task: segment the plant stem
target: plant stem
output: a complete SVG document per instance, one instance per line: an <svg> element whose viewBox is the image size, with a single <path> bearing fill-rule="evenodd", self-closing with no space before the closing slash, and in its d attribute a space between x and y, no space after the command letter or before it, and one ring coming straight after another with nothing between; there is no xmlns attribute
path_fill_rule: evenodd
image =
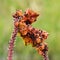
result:
<svg viewBox="0 0 60 60"><path fill-rule="evenodd" d="M14 28L14 32L13 30L12 36L9 42L8 54L8 58L7 56L8 59L6 60L12 60L13 51L15 39L17 34L18 30L15 26Z"/></svg>

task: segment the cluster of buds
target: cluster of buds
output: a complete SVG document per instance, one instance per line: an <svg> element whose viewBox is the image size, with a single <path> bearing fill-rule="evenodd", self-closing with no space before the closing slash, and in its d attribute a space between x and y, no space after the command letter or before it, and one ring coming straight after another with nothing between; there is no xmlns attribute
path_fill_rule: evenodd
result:
<svg viewBox="0 0 60 60"><path fill-rule="evenodd" d="M24 15L21 10L17 10L15 14L12 16L16 19L18 19L18 21L13 24L18 28L18 33L20 33L21 37L23 37L24 42L25 40L25 45L29 44L33 44L31 45L36 48L36 49L39 53L40 54L44 56L46 51L48 51L48 49L47 45L44 41L46 38L47 40L48 33L45 31L34 28L33 28L31 24L36 21L36 20L39 15L40 14L38 14L30 9L27 9L24 13Z"/></svg>
<svg viewBox="0 0 60 60"><path fill-rule="evenodd" d="M37 50L39 54L41 54L44 58L45 56L45 60L49 60L46 58L46 53L48 50L47 44L43 41L46 39L47 39L48 35L49 34L45 31L40 29L37 29L33 27L32 26L31 24L36 21L38 16L39 16L39 14L30 9L27 9L23 14L21 10L17 10L15 14L13 16L15 23L14 21L14 25L18 30L17 34L18 33L19 33L23 39L25 43L26 46L29 44L33 45L31 46L33 47Z"/></svg>

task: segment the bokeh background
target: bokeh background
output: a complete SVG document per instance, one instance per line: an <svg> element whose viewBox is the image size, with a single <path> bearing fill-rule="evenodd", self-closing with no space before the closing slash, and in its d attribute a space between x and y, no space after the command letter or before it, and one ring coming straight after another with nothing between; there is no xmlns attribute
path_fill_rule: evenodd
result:
<svg viewBox="0 0 60 60"><path fill-rule="evenodd" d="M13 20L12 16L15 11L20 9L20 10L24 11L28 8L34 9L33 10L38 12L40 15L35 23L32 24L32 26L34 26L36 28L43 29L41 30L46 30L50 34L47 40L46 41L48 44L49 49L48 53L49 57L50 60L60 60L60 0L0 0L0 60L7 60L6 57L7 59L8 47L8 43L10 39L13 29ZM24 42L21 37L17 35L16 40L14 51L13 60L43 60L42 56L39 55L35 49L31 47L31 45L26 46L25 47Z"/></svg>

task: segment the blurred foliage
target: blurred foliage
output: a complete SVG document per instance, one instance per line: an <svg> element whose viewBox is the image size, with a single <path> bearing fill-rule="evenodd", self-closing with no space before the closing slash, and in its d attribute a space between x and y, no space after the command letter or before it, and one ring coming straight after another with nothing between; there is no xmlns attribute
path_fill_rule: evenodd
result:
<svg viewBox="0 0 60 60"><path fill-rule="evenodd" d="M33 10L38 12L40 15L35 23L31 24L36 28L42 29L48 31L50 35L49 36L47 40L46 41L48 44L49 50L49 54L48 52L49 56L49 59L52 60L60 60L60 47L59 49L60 45L60 0L0 0L0 60L8 60L6 59L7 57L7 53L8 49L7 51L8 45L8 43L10 39L12 31L13 31L13 20L12 16L15 11L19 9L24 11L28 8L34 9ZM20 36L17 36L14 50L15 51L13 56L13 60L42 60L42 57L37 53L35 49L30 46L32 45L26 46L25 47L24 42Z"/></svg>

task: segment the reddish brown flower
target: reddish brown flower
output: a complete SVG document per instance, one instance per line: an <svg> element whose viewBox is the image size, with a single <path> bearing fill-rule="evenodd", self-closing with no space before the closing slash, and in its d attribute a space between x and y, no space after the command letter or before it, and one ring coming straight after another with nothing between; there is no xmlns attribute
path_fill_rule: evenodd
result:
<svg viewBox="0 0 60 60"><path fill-rule="evenodd" d="M43 41L46 39L47 39L48 35L49 34L45 31L34 28L33 28L31 24L36 21L36 20L39 15L39 14L30 9L27 9L24 14L23 14L21 10L17 10L15 14L13 15L14 21L14 26L17 28L18 32L19 34L20 32L21 37L23 37L24 42L25 40L25 45L31 44L33 48L34 47L38 52L38 53L42 55L43 57L44 55L45 60L49 60L46 58L46 53L48 50L47 44Z"/></svg>

